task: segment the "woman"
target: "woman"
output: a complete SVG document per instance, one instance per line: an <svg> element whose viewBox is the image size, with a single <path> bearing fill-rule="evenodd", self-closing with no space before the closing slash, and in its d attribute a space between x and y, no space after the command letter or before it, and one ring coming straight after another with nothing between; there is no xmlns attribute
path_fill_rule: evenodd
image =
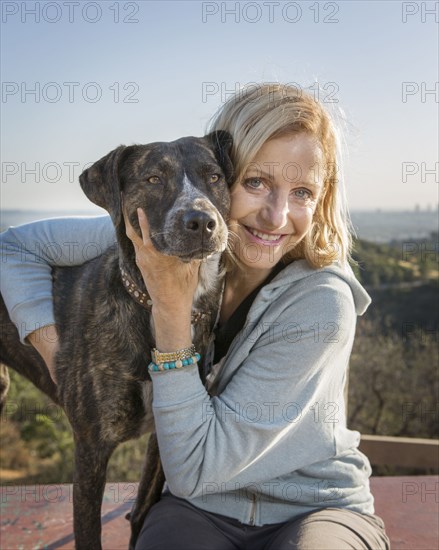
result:
<svg viewBox="0 0 439 550"><path fill-rule="evenodd" d="M241 91L221 108L210 130L225 129L234 137L232 156L237 178L231 190L230 245L225 258L227 272L219 322L216 332L215 357L208 390L202 385L195 363L182 366L174 352L191 349L190 311L200 263L185 264L157 253L150 242L147 218L141 209L138 213L142 236L137 235L127 221L127 233L135 246L137 263L152 301L157 350L171 354L167 368L159 355L149 366L153 385L155 425L168 488L146 519L137 544L137 549L308 549L365 549L390 548L382 520L373 514L373 498L369 489L370 464L358 449L359 433L347 430L343 394L347 368L355 330L356 315L364 312L370 301L348 266L350 239L342 191L337 172L337 137L332 120L320 104L294 87L266 84ZM45 263L23 268L19 262L8 261L9 277L2 291L15 324L25 327L21 337L33 342L51 368L55 345L39 340L40 332L31 321L41 319L56 334L50 307L50 267ZM29 240L65 242L69 235L81 235L81 224L60 219L7 231L3 238L4 244ZM114 239L108 219L88 220L83 241L93 239L104 247ZM57 263L73 263L75 259L58 257Z"/></svg>

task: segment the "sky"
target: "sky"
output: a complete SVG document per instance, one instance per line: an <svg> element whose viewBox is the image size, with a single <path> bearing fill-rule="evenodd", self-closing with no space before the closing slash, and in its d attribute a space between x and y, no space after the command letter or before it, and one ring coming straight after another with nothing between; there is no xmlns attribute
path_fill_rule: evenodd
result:
<svg viewBox="0 0 439 550"><path fill-rule="evenodd" d="M77 179L83 169L119 145L173 140L186 135L203 136L209 119L233 92L248 83L264 81L290 83L306 88L332 112L342 112L347 150L344 178L351 210L404 210L438 208L438 40L439 2L414 2L386 1L289 2L279 1L242 2L164 1L106 1L95 2L77 1L2 2L1 43L1 203L3 209L41 209L65 211L98 211L81 190Z"/></svg>

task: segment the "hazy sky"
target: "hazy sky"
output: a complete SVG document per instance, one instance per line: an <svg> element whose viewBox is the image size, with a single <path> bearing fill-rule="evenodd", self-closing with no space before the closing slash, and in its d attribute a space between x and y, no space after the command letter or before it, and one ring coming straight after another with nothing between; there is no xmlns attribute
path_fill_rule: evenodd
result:
<svg viewBox="0 0 439 550"><path fill-rule="evenodd" d="M184 135L203 135L208 119L233 90L249 82L271 81L294 82L310 89L329 107L343 108L347 121L347 140L350 152L346 167L346 183L351 209L412 209L415 205L437 207L439 172L434 173L438 146L438 35L439 3L431 1L417 2L382 1L292 2L273 1L247 2L159 1L116 2L112 0L97 2L2 2L2 29L1 56L2 100L1 104L2 208L78 210L95 208L81 192L77 179L85 164L93 162L118 145L175 139Z"/></svg>

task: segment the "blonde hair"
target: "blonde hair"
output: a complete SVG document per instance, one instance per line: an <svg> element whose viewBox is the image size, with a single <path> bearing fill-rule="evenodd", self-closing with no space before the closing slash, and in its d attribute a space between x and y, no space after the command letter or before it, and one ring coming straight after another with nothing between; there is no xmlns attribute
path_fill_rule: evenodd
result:
<svg viewBox="0 0 439 550"><path fill-rule="evenodd" d="M336 261L345 262L350 259L351 241L350 223L341 176L341 144L334 120L318 101L298 87L276 83L251 84L239 91L224 104L214 116L210 123L209 131L226 130L233 136L233 143L231 157L235 170L235 185L241 181L248 166L266 141L278 137L305 132L316 138L323 154L324 162L324 183L322 193L318 201L311 226L305 237L284 255L282 260L287 263L304 257L313 268L326 266Z"/></svg>

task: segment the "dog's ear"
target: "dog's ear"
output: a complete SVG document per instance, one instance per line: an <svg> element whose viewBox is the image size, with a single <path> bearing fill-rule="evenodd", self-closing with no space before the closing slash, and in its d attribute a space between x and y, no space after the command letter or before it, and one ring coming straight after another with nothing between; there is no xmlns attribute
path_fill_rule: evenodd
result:
<svg viewBox="0 0 439 550"><path fill-rule="evenodd" d="M232 136L229 132L222 130L217 130L205 136L205 139L208 141L214 152L215 156L223 171L227 182L230 186L233 183L234 171L233 165L230 156L233 140Z"/></svg>
<svg viewBox="0 0 439 550"><path fill-rule="evenodd" d="M108 211L116 227L121 223L121 207L119 173L119 166L123 152L128 148L124 146L120 146L109 153L87 169L83 171L79 178L80 184L85 194L92 202Z"/></svg>

